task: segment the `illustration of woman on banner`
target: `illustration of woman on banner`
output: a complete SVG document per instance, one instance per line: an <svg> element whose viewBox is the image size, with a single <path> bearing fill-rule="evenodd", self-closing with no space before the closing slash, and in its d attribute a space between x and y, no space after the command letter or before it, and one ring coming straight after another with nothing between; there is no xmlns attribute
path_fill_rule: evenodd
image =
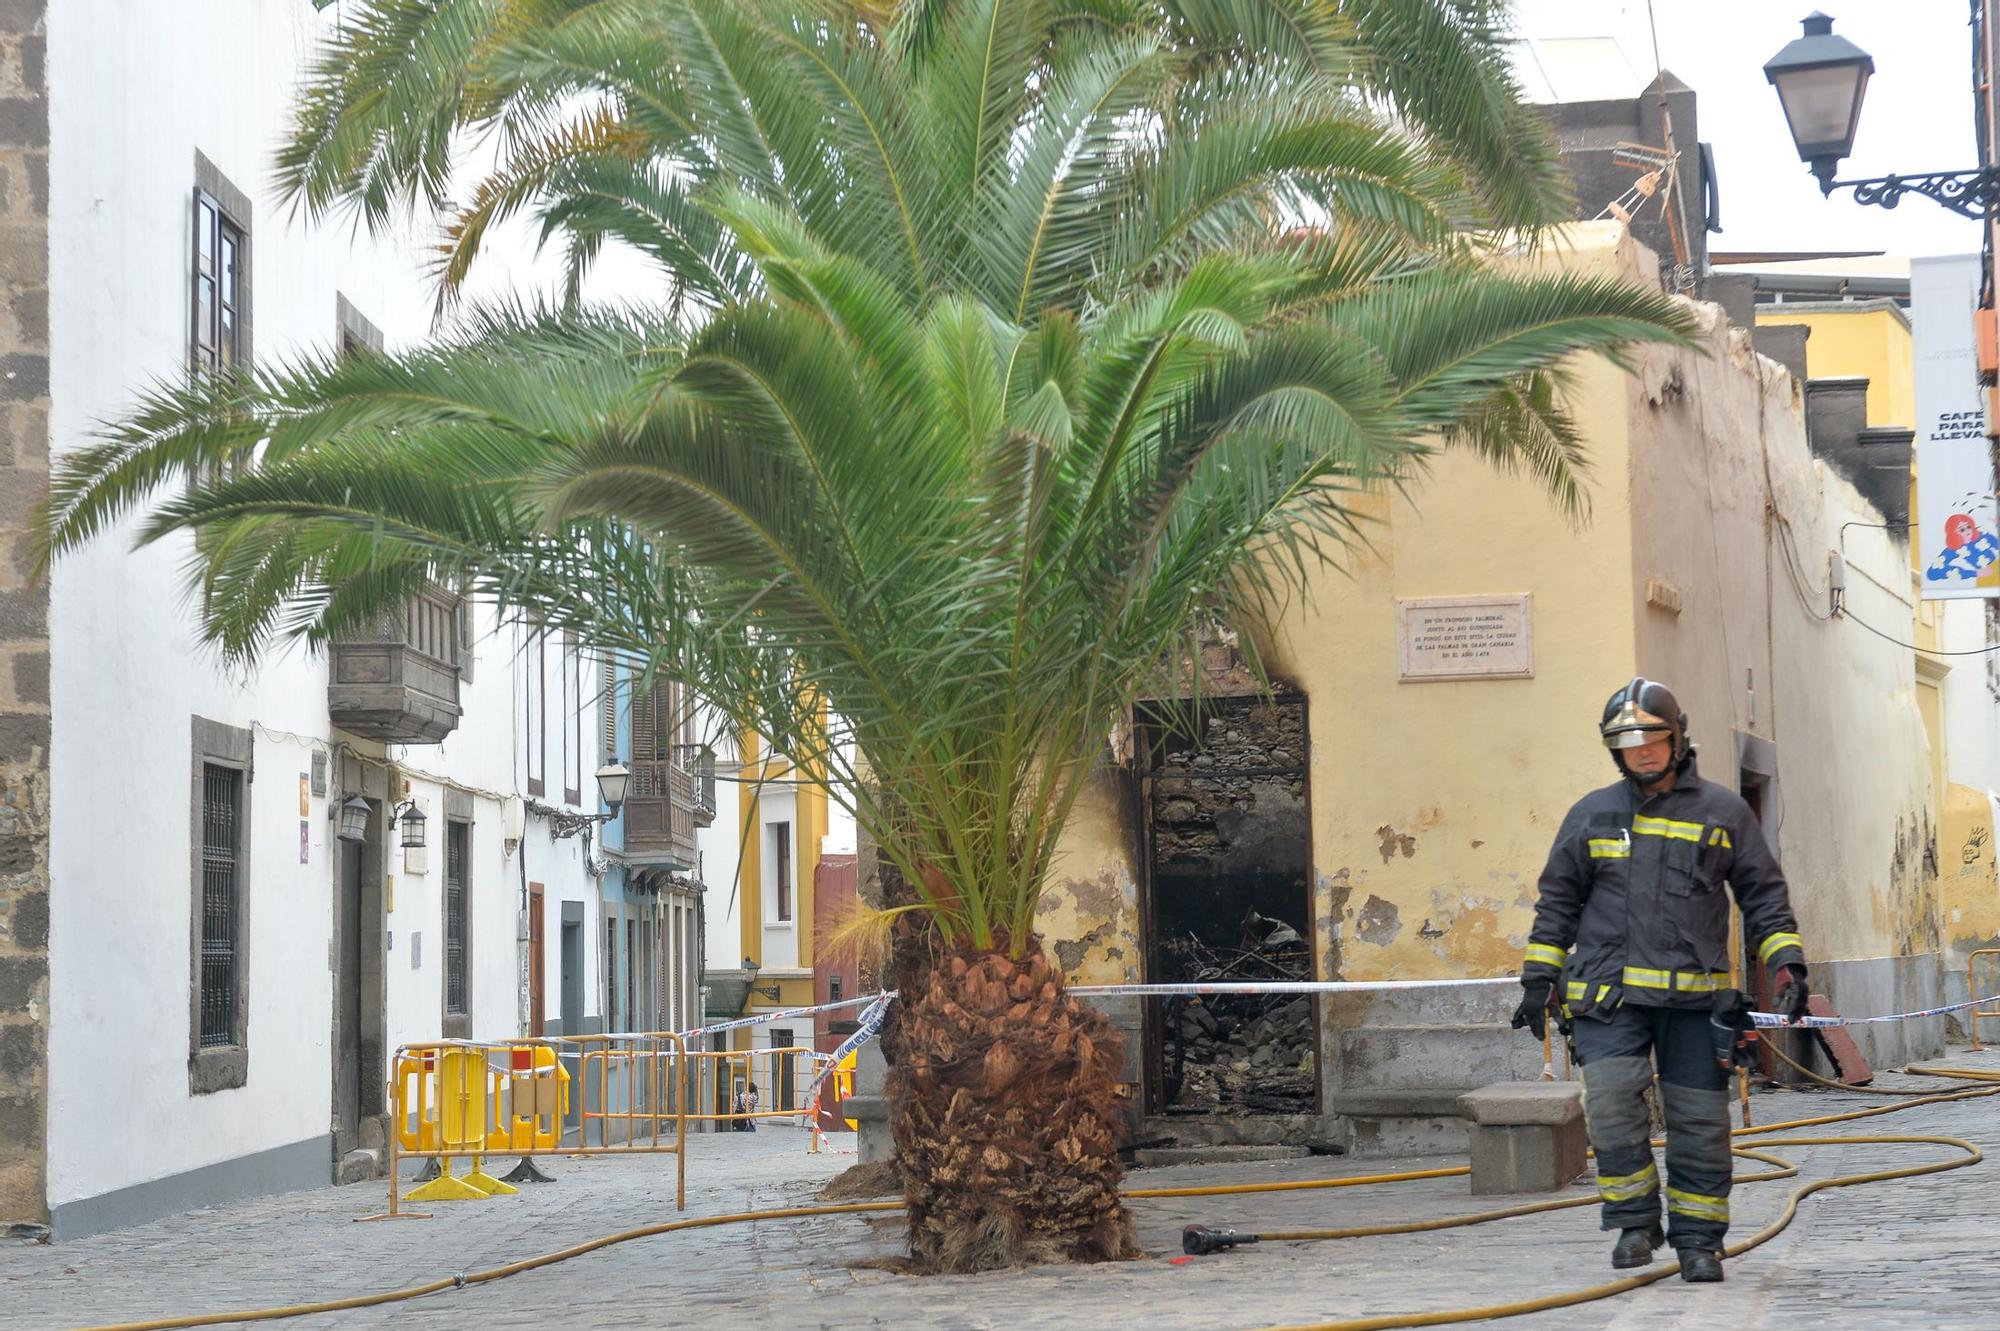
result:
<svg viewBox="0 0 2000 1331"><path fill-rule="evenodd" d="M1946 547L1926 569L1926 581L1934 583L1973 583L2000 561L2000 540L1992 533L1982 533L1971 515L1961 512L1949 516L1944 523Z"/></svg>

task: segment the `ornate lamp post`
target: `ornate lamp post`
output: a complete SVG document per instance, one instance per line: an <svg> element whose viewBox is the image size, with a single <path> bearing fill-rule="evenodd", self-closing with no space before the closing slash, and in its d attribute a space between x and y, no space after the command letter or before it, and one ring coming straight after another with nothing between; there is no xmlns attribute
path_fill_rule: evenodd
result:
<svg viewBox="0 0 2000 1331"><path fill-rule="evenodd" d="M1875 66L1872 57L1846 38L1833 34L1831 17L1817 11L1802 21L1803 32L1763 66L1768 80L1777 89L1796 148L1820 184L1824 196L1838 189L1851 189L1857 202L1894 209L1906 193L1921 194L1971 219L1990 219L2000 212L2000 167L1843 181L1834 179L1839 162L1851 153L1864 93Z"/></svg>

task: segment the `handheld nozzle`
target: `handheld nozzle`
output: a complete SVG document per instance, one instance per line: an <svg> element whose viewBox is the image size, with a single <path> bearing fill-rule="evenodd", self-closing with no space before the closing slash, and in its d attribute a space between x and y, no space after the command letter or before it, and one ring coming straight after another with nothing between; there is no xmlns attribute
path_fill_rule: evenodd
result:
<svg viewBox="0 0 2000 1331"><path fill-rule="evenodd" d="M1213 1229L1197 1224L1190 1224L1184 1227L1182 1237L1183 1253L1190 1255L1206 1255L1239 1245L1259 1242L1259 1236L1230 1229Z"/></svg>

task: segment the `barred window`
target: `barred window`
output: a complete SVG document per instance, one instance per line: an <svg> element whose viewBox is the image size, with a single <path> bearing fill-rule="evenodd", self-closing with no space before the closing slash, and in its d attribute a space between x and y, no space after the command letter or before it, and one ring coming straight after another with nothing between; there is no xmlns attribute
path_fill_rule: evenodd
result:
<svg viewBox="0 0 2000 1331"><path fill-rule="evenodd" d="M207 1049L240 1043L236 1026L237 990L241 980L238 944L239 935L238 878L242 853L241 820L242 772L214 764L204 764L201 815L202 838L201 855L199 1046Z"/></svg>
<svg viewBox="0 0 2000 1331"><path fill-rule="evenodd" d="M466 1016L469 1012L467 966L468 941L467 892L467 873L469 824L451 820L446 827L444 960L445 964L445 1012L447 1016Z"/></svg>

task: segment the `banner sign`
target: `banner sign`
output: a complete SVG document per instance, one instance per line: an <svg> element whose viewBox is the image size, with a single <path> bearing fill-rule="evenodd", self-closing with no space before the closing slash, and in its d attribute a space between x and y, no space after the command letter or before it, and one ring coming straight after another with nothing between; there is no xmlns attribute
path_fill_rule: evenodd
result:
<svg viewBox="0 0 2000 1331"><path fill-rule="evenodd" d="M1974 314L1981 276L1978 255L1914 258L1911 263L1911 315L1914 351L1917 500L1915 519L1916 562L1923 570L1921 595L1925 599L2000 597L2000 520L1996 520L1995 474L1977 372Z"/></svg>

